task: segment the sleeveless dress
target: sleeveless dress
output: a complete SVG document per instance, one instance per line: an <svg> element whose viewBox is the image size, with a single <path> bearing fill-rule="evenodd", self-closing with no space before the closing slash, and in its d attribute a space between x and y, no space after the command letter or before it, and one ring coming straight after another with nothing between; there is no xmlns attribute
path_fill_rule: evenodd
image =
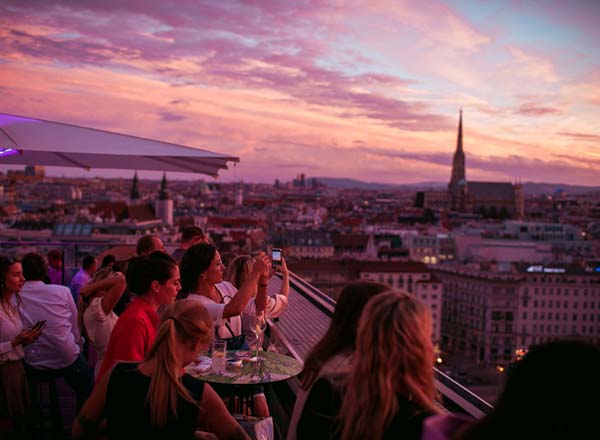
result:
<svg viewBox="0 0 600 440"><path fill-rule="evenodd" d="M158 428L150 426L150 415L145 403L146 395L150 385L150 377L138 372L138 363L122 363L116 365L111 374L107 390L105 410L109 435L110 439L129 439L138 438L146 440L151 439L193 439L198 422L199 407L179 397L177 408L177 417L170 415L165 426ZM202 398L204 383L185 373L182 377L183 384L195 401L199 402Z"/></svg>

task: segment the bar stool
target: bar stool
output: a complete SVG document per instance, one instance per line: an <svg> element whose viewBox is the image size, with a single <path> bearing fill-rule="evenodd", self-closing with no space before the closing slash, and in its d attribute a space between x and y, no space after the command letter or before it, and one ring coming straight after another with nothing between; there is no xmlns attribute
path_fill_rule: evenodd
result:
<svg viewBox="0 0 600 440"><path fill-rule="evenodd" d="M42 430L48 417L49 418L51 431L55 439L65 439L63 421L59 401L56 382L57 377L54 372L35 369L26 365L27 376L29 380L31 397L34 408L39 409L40 423ZM44 408L49 408L49 416L44 415Z"/></svg>

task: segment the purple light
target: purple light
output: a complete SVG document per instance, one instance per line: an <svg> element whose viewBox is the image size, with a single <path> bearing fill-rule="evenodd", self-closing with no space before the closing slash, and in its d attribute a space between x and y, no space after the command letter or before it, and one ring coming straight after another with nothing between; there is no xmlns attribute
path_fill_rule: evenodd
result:
<svg viewBox="0 0 600 440"><path fill-rule="evenodd" d="M18 150L11 148L0 148L0 157L10 156L11 155L18 154L19 152Z"/></svg>

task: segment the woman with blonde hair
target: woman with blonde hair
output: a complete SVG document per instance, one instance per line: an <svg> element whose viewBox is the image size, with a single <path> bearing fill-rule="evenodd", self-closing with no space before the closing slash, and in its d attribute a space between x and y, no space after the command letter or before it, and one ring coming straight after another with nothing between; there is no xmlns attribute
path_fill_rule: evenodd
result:
<svg viewBox="0 0 600 440"><path fill-rule="evenodd" d="M339 438L343 440L362 439L421 439L422 425L425 418L438 412L433 367L433 345L431 341L431 316L428 307L408 293L401 291L388 291L375 296L367 304L361 317L357 334L356 351L350 372L339 388L326 381L325 388L317 381L306 403L312 410L312 421L309 413L300 420L299 437L304 426L303 439L309 433L316 438ZM319 414L327 413L326 404L334 405L328 424L319 419ZM323 431L317 432L309 427L311 423ZM339 418L335 417L335 405L339 405Z"/></svg>
<svg viewBox="0 0 600 440"><path fill-rule="evenodd" d="M270 319L279 317L286 310L288 305L289 285L289 271L283 256L279 269L282 275L281 287L278 294L270 296L267 293L266 283L257 285L256 291L253 297L255 301L250 301L242 316L242 327L246 341L252 350L258 342L256 336L250 329L249 321L248 317L252 315L257 310L264 308L265 318ZM224 279L233 285L235 288L240 289L250 277L254 263L254 258L250 255L240 255L233 259L226 269Z"/></svg>
<svg viewBox="0 0 600 440"><path fill-rule="evenodd" d="M79 324L82 332L91 343L96 354L96 362L94 372L97 378L103 360L104 354L114 327L119 317L112 311L126 290L126 278L121 272L114 272L111 267L103 267L94 274L92 282L82 287L80 291L79 312Z"/></svg>
<svg viewBox="0 0 600 440"><path fill-rule="evenodd" d="M370 299L379 294L390 289L388 285L367 281L360 281L348 284L343 287L340 293L329 328L319 342L313 347L305 361L301 376L301 381L287 435L288 440L294 440L301 437L297 436L298 422L303 414L306 400L313 386L319 379L324 378L323 382L328 381L335 383L343 379L349 371L355 349L358 323L365 306Z"/></svg>
<svg viewBox="0 0 600 440"><path fill-rule="evenodd" d="M106 374L97 385L91 397L86 403L74 423L73 432L77 438L96 429L105 415L108 438L125 439L135 438L154 439L163 438L192 439L199 423L206 426L221 439L247 439L246 434L229 413L222 401L209 385L183 372L183 368L197 358L200 352L207 348L213 336L213 322L206 308L197 301L183 300L168 306L162 316L162 321L152 348L142 362L116 365L110 374Z"/></svg>

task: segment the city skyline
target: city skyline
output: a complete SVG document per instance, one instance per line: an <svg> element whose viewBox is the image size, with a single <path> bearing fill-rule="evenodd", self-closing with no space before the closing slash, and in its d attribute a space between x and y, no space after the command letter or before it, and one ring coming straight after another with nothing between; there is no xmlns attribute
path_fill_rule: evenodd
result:
<svg viewBox="0 0 600 440"><path fill-rule="evenodd" d="M174 4L163 2L0 2L0 63L2 67L0 111L147 137L239 156L242 160L235 169L220 173L220 181L244 180L250 182L288 181L301 172L308 176L347 177L365 181L397 184L449 180L456 139L459 108L463 109L464 145L468 180L537 181L600 186L600 53L597 49L600 3L592 1L522 3L494 1L458 1L320 2L289 5L284 2L178 2ZM64 170L53 172L70 176L128 176L132 173Z"/></svg>

